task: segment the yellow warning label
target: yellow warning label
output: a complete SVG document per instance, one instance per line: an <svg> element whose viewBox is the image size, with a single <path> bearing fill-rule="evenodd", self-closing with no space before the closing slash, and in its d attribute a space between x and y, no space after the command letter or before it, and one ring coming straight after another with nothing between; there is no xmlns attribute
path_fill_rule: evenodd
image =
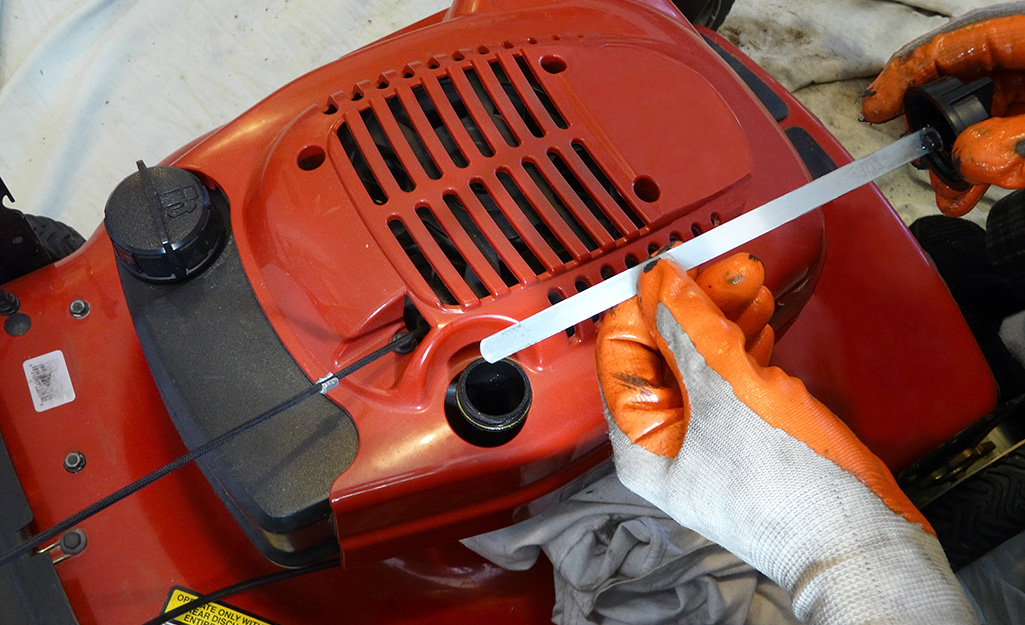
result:
<svg viewBox="0 0 1025 625"><path fill-rule="evenodd" d="M223 603L211 602L179 616L167 622L182 625L275 625L270 622L259 618L249 613ZM171 591L164 609L165 613L195 600L200 595L180 587L175 587Z"/></svg>

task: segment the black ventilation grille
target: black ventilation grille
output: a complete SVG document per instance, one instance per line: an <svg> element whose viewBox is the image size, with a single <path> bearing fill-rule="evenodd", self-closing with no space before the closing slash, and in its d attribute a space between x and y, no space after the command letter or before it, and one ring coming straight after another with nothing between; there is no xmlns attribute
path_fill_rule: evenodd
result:
<svg viewBox="0 0 1025 625"><path fill-rule="evenodd" d="M545 86L546 75L572 70L559 56L543 57L535 67L522 54L504 51L469 60L437 62L432 69L404 73L403 79L379 84L380 95L365 91L337 128L337 137L351 171L341 173L360 183L352 192L365 192L368 202L356 202L371 228L387 227L386 233L403 253L397 264L410 263L442 305L464 306L562 271L568 263L584 260L636 238L648 222L627 193L631 183L622 172L617 179L588 146L593 140L581 123L575 131L572 110L560 104L560 90Z"/></svg>

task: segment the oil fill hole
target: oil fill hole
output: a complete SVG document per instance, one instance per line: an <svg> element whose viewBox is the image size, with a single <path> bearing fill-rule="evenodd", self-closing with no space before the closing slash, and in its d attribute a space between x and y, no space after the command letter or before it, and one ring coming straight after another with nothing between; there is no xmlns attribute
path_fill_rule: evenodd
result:
<svg viewBox="0 0 1025 625"><path fill-rule="evenodd" d="M465 440L478 446L491 447L503 444L515 437L522 427L530 407L532 395L529 379L523 369L507 359L492 364L480 359L470 364L453 383L446 395L446 415L454 431Z"/></svg>
<svg viewBox="0 0 1025 625"><path fill-rule="evenodd" d="M471 409L476 411L481 415L504 418L521 409L527 390L527 380L521 369L506 360L493 364L479 362L467 369L464 383L465 395Z"/></svg>

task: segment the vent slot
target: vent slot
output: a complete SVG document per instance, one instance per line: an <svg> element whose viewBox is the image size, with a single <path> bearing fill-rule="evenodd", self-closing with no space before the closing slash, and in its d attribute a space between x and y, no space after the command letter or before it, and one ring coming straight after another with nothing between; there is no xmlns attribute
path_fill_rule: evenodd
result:
<svg viewBox="0 0 1025 625"><path fill-rule="evenodd" d="M396 240L422 277L439 299L442 304L451 306L456 305L457 301L425 256L417 243L412 237L403 223L399 219L395 218L388 221L389 228Z"/></svg>
<svg viewBox="0 0 1025 625"><path fill-rule="evenodd" d="M620 192L582 143L578 141L572 141L572 148L594 177L616 203L638 230L647 224L642 217Z"/></svg>
<svg viewBox="0 0 1025 625"><path fill-rule="evenodd" d="M581 201L598 221L614 241L624 236L609 217L602 211L601 207L588 191L559 154L553 150L548 150L549 159L573 190Z"/></svg>
<svg viewBox="0 0 1025 625"><path fill-rule="evenodd" d="M527 107L520 94L516 89L509 77L502 66L498 61L491 61L489 65L516 111L524 123L530 133L535 137L541 138L544 134L542 129L533 115Z"/></svg>
<svg viewBox="0 0 1025 625"><path fill-rule="evenodd" d="M541 275L546 271L545 267L527 245L520 234L509 221L483 183L475 181L470 184L471 190L502 233L535 275Z"/></svg>
<svg viewBox="0 0 1025 625"><path fill-rule="evenodd" d="M452 214L488 263L500 277L508 288L518 283L517 279L492 245L470 216L465 207L455 194L449 193L444 195L444 200Z"/></svg>
<svg viewBox="0 0 1025 625"><path fill-rule="evenodd" d="M440 179L441 173L435 162L412 123L404 106L397 96L392 95L386 99L387 106L400 128L404 137L429 178L435 180Z"/></svg>
<svg viewBox="0 0 1025 625"><path fill-rule="evenodd" d="M627 182L615 182L587 148L591 139L558 134L570 126L551 95L561 95L556 81L550 93L539 79L567 70L564 60L553 56L537 59L510 51L460 64L435 62L428 72L404 72L402 83L382 81L377 87L385 92L366 91L362 108L347 113L336 130L340 145L372 201L379 206L392 201L391 210L364 212L363 217L387 226L396 244L389 245L398 263L406 266L398 247L443 306L464 306L559 272L595 252L635 238L648 223ZM596 277L580 278L567 289L548 290L551 303L588 288ZM426 180L444 181L454 173L452 166L466 170L473 161L475 170L432 190ZM487 165L483 160L502 153L501 164ZM601 273L603 280L611 269L606 264ZM545 149L545 158L531 156ZM456 181L470 179L466 188ZM417 191L415 199L404 194Z"/></svg>
<svg viewBox="0 0 1025 625"><path fill-rule="evenodd" d="M449 235L427 206L421 206L416 209L416 213L423 225L454 268L469 287L477 298L482 298L488 296L490 292L467 262Z"/></svg>
<svg viewBox="0 0 1025 625"><path fill-rule="evenodd" d="M549 292L548 297L549 302L553 306L559 303L564 299L561 294L554 290ZM568 338L575 336L576 331L575 326L571 325L565 329L565 333Z"/></svg>
<svg viewBox="0 0 1025 625"><path fill-rule="evenodd" d="M518 55L515 57L518 66L530 85L535 94L557 127L565 130L568 126L564 118L561 114L550 96L538 80L536 76L524 57Z"/></svg>
<svg viewBox="0 0 1025 625"><path fill-rule="evenodd" d="M488 92L476 70L471 67L464 70L465 75L477 97L481 102L507 145L511 147L517 147L520 143L510 128L505 118Z"/></svg>
<svg viewBox="0 0 1025 625"><path fill-rule="evenodd" d="M590 285L583 279L577 279L574 284L575 289L578 294L586 290ZM592 323L597 323L600 319L601 313L594 315L590 318Z"/></svg>
<svg viewBox="0 0 1025 625"><path fill-rule="evenodd" d="M510 174L505 171L498 171L497 176L500 182L520 210L549 247L556 255L563 264L572 261L572 256L555 234L541 218L533 206L520 189Z"/></svg>
<svg viewBox="0 0 1025 625"><path fill-rule="evenodd" d="M400 189L406 192L413 191L415 185L396 153L373 109L367 108L360 112L360 116L372 138L377 149Z"/></svg>
<svg viewBox="0 0 1025 625"><path fill-rule="evenodd" d="M450 77L446 76L440 76L438 81L451 106L477 148L484 157L494 156L494 149L487 141L476 122L471 115Z"/></svg>
<svg viewBox="0 0 1025 625"><path fill-rule="evenodd" d="M549 182L534 164L528 161L523 163L524 168L537 187L567 225L588 251L594 251L599 247L555 191Z"/></svg>
<svg viewBox="0 0 1025 625"><path fill-rule="evenodd" d="M464 168L468 165L468 161L456 143L451 133L442 119L430 96L421 84L412 89L415 98L421 109L444 148L452 160L454 165L460 168Z"/></svg>
<svg viewBox="0 0 1025 625"><path fill-rule="evenodd" d="M388 197L382 188L354 137L347 123L342 123L338 130L337 134L343 150L372 201L376 204L381 205L387 202Z"/></svg>

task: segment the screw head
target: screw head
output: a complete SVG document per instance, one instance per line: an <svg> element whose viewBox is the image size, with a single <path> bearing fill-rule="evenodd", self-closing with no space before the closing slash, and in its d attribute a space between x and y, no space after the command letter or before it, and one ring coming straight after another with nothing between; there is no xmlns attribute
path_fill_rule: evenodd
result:
<svg viewBox="0 0 1025 625"><path fill-rule="evenodd" d="M64 460L64 468L70 473L76 473L80 471L85 467L86 461L85 455L77 451L73 451L68 453Z"/></svg>
<svg viewBox="0 0 1025 625"><path fill-rule="evenodd" d="M87 543L87 537L84 531L76 528L62 535L59 540L59 544L62 552L68 556L75 555L82 552L85 548Z"/></svg>
<svg viewBox="0 0 1025 625"><path fill-rule="evenodd" d="M80 319L86 317L90 311L90 307L87 301L79 299L75 299L71 304L69 308L70 314L75 318Z"/></svg>
<svg viewBox="0 0 1025 625"><path fill-rule="evenodd" d="M31 318L27 315L23 313L16 313L6 318L4 322L4 329L9 336L21 336L28 332L31 326Z"/></svg>

